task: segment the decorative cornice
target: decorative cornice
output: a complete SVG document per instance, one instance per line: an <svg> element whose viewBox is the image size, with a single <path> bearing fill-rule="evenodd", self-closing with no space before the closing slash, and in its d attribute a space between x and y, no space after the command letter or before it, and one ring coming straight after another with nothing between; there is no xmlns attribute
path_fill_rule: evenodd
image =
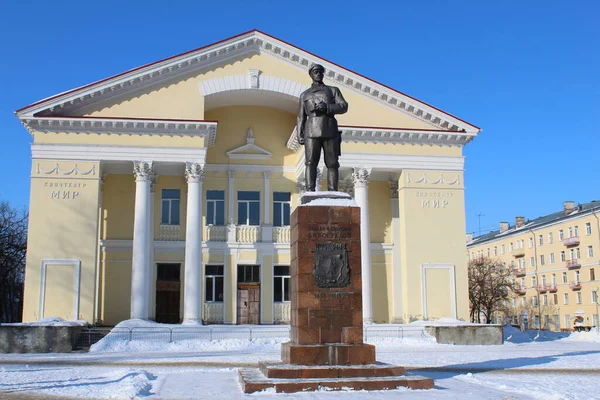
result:
<svg viewBox="0 0 600 400"><path fill-rule="evenodd" d="M67 176L68 175L85 175L83 176L92 175L96 175L96 168L94 164L89 170L85 171L80 170L79 166L76 163L72 168L67 170L63 170L57 162L53 169L47 170L43 169L38 162L36 169L38 174L44 174L48 175L52 174L59 175L59 174Z"/></svg>
<svg viewBox="0 0 600 400"><path fill-rule="evenodd" d="M41 132L93 133L154 135L207 137L206 147L214 146L216 139L217 121L208 121L153 119L115 118L80 117L37 117L22 119L22 123L31 134L36 131Z"/></svg>
<svg viewBox="0 0 600 400"><path fill-rule="evenodd" d="M406 114L431 126L452 131L464 130L475 133L480 129L442 111L383 85L264 33L255 30L186 53L140 67L135 69L36 103L17 111L19 118L30 117L38 113L54 113L63 115L73 110L118 96L127 91L138 90L196 70L207 70L212 67L242 56L256 54L265 54L283 61L306 72L311 63L318 63L324 65L326 72L325 77L327 81L347 90L351 90L399 112Z"/></svg>
<svg viewBox="0 0 600 400"><path fill-rule="evenodd" d="M234 149L227 152L226 155L231 159L269 159L272 157L272 153L254 144L254 134L252 128L249 128L247 132L247 139L246 137L247 144Z"/></svg>
<svg viewBox="0 0 600 400"><path fill-rule="evenodd" d="M152 179L154 173L153 166L153 161L133 161L134 166L133 171L137 182L138 181L148 181Z"/></svg>
<svg viewBox="0 0 600 400"><path fill-rule="evenodd" d="M186 162L185 173L186 180L188 184L191 183L200 183L204 182L205 176L205 170L204 165L196 162Z"/></svg>
<svg viewBox="0 0 600 400"><path fill-rule="evenodd" d="M433 184L446 184L451 186L454 185L460 185L460 178L458 175L454 180L450 181L445 178L442 173L437 179L429 179L427 175L423 174L421 178L416 179L409 173L407 176L407 183L415 183L420 184L418 183Z"/></svg>
<svg viewBox="0 0 600 400"><path fill-rule="evenodd" d="M477 135L472 133L435 130L369 127L340 126L339 129L342 133L342 142L367 143L401 145L407 144L414 145L457 146L463 146L473 139ZM297 140L296 127L295 127L287 142L287 147L297 153L300 149L300 145Z"/></svg>
<svg viewBox="0 0 600 400"><path fill-rule="evenodd" d="M368 183L370 179L371 171L370 169L364 168L354 168L352 174L352 178L355 187L361 187L368 186Z"/></svg>

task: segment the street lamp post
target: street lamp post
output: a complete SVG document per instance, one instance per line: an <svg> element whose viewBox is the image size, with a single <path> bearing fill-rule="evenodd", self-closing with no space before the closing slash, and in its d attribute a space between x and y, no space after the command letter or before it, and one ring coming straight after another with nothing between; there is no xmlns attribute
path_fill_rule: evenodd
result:
<svg viewBox="0 0 600 400"><path fill-rule="evenodd" d="M597 286L592 288L592 292L594 293L594 300L596 308L596 321L595 321L597 333L600 333L600 316L598 313L598 308L599 304L598 293L599 289Z"/></svg>

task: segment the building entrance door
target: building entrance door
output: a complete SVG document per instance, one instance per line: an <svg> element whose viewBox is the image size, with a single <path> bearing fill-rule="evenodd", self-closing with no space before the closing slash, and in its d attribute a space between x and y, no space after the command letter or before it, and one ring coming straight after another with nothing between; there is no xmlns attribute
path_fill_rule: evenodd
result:
<svg viewBox="0 0 600 400"><path fill-rule="evenodd" d="M255 265L250 266L238 266L238 280L237 303L237 324L260 324L260 267Z"/></svg>
<svg viewBox="0 0 600 400"><path fill-rule="evenodd" d="M181 264L157 264L156 300L156 307L155 318L156 322L165 323L180 323L180 287L181 283L180 270Z"/></svg>

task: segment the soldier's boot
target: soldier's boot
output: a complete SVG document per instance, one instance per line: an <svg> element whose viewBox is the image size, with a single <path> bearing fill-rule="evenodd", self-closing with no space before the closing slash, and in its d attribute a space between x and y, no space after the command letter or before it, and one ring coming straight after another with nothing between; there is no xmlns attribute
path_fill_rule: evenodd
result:
<svg viewBox="0 0 600 400"><path fill-rule="evenodd" d="M316 184L317 170L317 169L316 165L308 164L305 171L306 177L306 191L313 192L315 191Z"/></svg>
<svg viewBox="0 0 600 400"><path fill-rule="evenodd" d="M338 168L328 168L327 177L328 192L329 191L338 191L338 183L339 179Z"/></svg>

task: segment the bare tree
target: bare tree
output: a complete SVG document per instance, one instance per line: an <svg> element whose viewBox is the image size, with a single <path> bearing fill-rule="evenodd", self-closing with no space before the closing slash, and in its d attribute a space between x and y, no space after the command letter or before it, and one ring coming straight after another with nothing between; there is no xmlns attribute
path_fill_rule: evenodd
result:
<svg viewBox="0 0 600 400"><path fill-rule="evenodd" d="M481 322L481 316L485 318L486 322L490 322L494 313L501 310L504 304L504 300L508 299L514 290L514 282L512 278L511 271L499 260L486 257L469 260L468 269L469 295L470 307L470 317L472 322Z"/></svg>
<svg viewBox="0 0 600 400"><path fill-rule="evenodd" d="M22 314L23 292L24 280L26 248L27 246L27 237L28 215L26 211L20 211L11 207L8 202L2 201L0 204L0 322L21 322Z"/></svg>

